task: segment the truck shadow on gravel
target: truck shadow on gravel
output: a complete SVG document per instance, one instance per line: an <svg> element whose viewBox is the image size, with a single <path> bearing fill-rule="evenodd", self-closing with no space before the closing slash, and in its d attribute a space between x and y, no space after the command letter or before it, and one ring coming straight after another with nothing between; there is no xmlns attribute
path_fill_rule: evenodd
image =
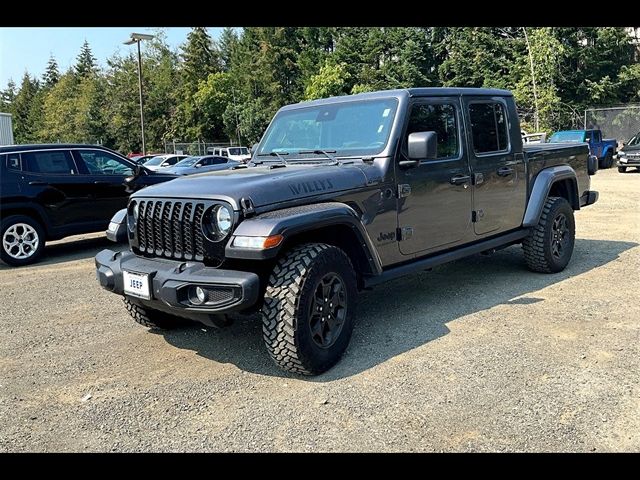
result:
<svg viewBox="0 0 640 480"><path fill-rule="evenodd" d="M572 261L564 272L556 274L540 274L530 272L526 269L521 247L514 246L487 256L478 255L384 284L360 295L356 323L350 345L342 360L331 370L317 377L296 377L313 382L326 382L358 374L401 354L426 344L449 333L448 323L465 316L503 304L530 304L546 300L530 294L616 260L620 254L638 245L634 242L577 239ZM203 328L200 324L162 333L167 342L179 348L193 350L199 355L215 362L235 364L241 370L269 376L293 377L273 364L262 342L260 317L237 318L233 326L223 329Z"/></svg>

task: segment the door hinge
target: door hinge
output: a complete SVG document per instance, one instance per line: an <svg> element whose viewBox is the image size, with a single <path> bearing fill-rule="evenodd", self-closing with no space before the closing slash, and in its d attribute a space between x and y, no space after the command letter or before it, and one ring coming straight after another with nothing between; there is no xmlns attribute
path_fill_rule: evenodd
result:
<svg viewBox="0 0 640 480"><path fill-rule="evenodd" d="M411 227L404 227L400 228L396 228L396 237L398 241L408 240L412 237L413 233L413 228Z"/></svg>
<svg viewBox="0 0 640 480"><path fill-rule="evenodd" d="M476 211L472 211L472 223L477 223L484 215L484 211L480 209L481 210Z"/></svg>
<svg viewBox="0 0 640 480"><path fill-rule="evenodd" d="M408 197L411 193L411 186L408 184L398 184L398 198L403 198Z"/></svg>

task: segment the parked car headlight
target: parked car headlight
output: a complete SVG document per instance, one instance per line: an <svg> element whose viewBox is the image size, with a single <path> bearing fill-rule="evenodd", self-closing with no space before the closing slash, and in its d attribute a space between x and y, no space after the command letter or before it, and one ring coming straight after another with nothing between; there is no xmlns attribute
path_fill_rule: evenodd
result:
<svg viewBox="0 0 640 480"><path fill-rule="evenodd" d="M211 241L219 241L226 237L231 231L233 223L233 213L226 205L217 205L208 210L203 220L203 226L205 234Z"/></svg>

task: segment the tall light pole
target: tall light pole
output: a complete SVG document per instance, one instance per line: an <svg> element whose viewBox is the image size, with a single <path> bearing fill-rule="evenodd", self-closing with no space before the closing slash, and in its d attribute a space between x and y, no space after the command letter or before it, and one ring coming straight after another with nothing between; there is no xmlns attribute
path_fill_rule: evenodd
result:
<svg viewBox="0 0 640 480"><path fill-rule="evenodd" d="M131 38L123 43L126 45L131 45L137 42L138 64L139 95L140 107L141 133L142 139L142 154L146 155L145 135L144 128L143 98L142 79L142 68L141 53L140 42L143 40L150 40L154 38L154 35L137 33L131 33Z"/></svg>

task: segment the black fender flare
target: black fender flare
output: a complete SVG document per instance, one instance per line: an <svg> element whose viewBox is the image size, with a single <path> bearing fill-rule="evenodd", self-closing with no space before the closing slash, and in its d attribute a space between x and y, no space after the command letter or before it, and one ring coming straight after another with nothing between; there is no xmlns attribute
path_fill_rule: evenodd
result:
<svg viewBox="0 0 640 480"><path fill-rule="evenodd" d="M540 171L537 175L534 182L525 212L523 222L523 227L532 227L538 224L543 208L553 184L558 181L568 179L572 181L574 186L573 192L576 198L569 201L575 210L577 205L579 209L579 203L576 172L573 168L567 165L561 165L546 168Z"/></svg>
<svg viewBox="0 0 640 480"><path fill-rule="evenodd" d="M372 274L378 274L382 273L382 264L377 251L365 227L356 211L348 205L340 202L326 202L316 204L297 206L268 212L243 220L234 231L225 248L225 254L227 258L259 260L276 257L286 240L298 234L329 226L349 226L359 240L359 248L363 249ZM283 235L285 240L277 247L261 250L233 247L233 239L237 236L258 236L265 237L273 235Z"/></svg>

